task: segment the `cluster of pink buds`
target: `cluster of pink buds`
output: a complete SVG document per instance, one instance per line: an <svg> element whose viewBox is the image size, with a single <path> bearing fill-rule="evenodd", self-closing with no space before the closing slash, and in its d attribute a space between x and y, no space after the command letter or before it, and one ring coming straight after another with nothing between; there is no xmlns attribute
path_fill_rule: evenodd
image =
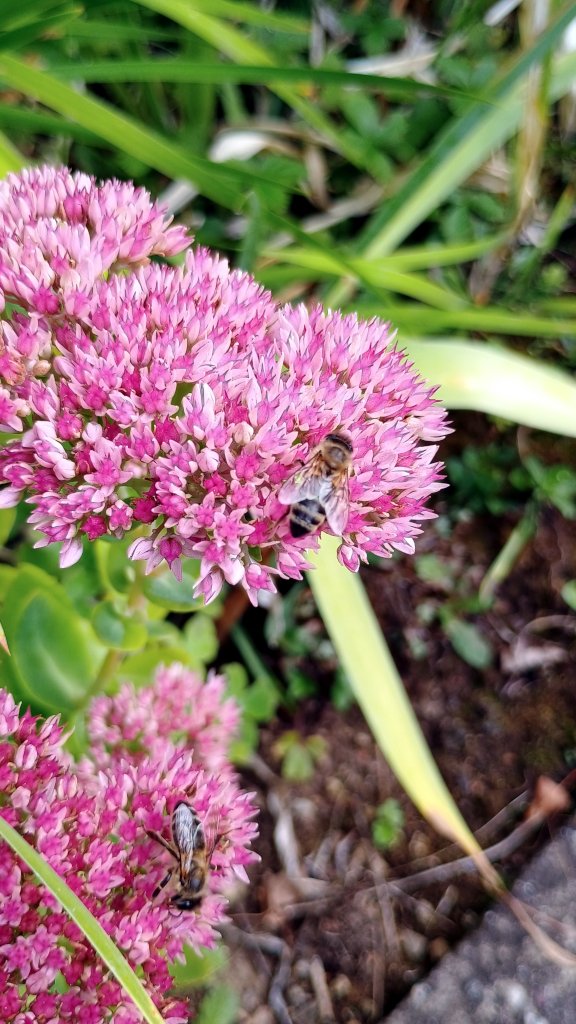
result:
<svg viewBox="0 0 576 1024"><path fill-rule="evenodd" d="M227 902L221 890L234 878L247 879L245 867L257 857L248 847L256 834L252 796L241 791L225 758L235 721L229 702L223 701L218 678L203 693L202 722L169 707L158 720L152 752L143 749L154 730L153 715L159 712L169 684L179 692L200 692L200 681L181 665L161 670L149 691L125 685L118 698L99 698L89 710L88 725L97 757L74 764L63 747L66 736L55 717L43 721L21 711L7 691L0 690L0 815L20 833L66 881L145 980L148 991L169 1024L184 1024L188 1019L186 1004L167 995L172 986L167 962L183 958L184 943L197 950L214 945ZM96 955L83 933L6 843L0 841L0 1020L5 1024L66 1021L93 1024L140 1024L142 1017ZM203 825L208 847L212 847L214 866L208 873L206 893L194 912L175 912L168 887L156 898L152 895L173 863L162 847L147 836L147 830L158 831L170 841L170 814L181 799L191 804ZM204 728L211 734L207 754L215 768L209 766L189 743ZM116 726L121 714L128 715L128 735L122 744ZM220 828L226 841L218 843Z"/></svg>
<svg viewBox="0 0 576 1024"><path fill-rule="evenodd" d="M211 601L225 582L243 585L254 603L260 589L274 590L275 576L298 579L308 566L305 551L318 544L318 532L293 538L278 494L282 485L332 431L343 432L353 446L348 515L339 550L340 561L353 571L372 553L388 558L395 549L411 552L431 493L442 486L435 445L448 431L444 411L396 345L389 324L314 309L279 307L255 280L204 249L189 250L183 266L171 267L149 261L153 255L173 255L189 244L182 229L170 225L165 212L142 190L114 180L100 185L87 176L47 167L10 175L0 186L0 422L13 435L0 454L0 505L9 506L24 498L33 508L28 521L41 533L39 544L61 543L61 565L69 565L81 556L83 539L133 534L130 557L145 560L148 572L166 562L178 577L183 559L195 559L199 566L196 593Z"/></svg>

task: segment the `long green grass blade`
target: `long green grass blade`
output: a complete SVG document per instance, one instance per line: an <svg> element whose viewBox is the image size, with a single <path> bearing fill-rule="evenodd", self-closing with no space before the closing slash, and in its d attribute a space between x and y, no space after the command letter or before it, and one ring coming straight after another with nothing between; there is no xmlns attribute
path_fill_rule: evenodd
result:
<svg viewBox="0 0 576 1024"><path fill-rule="evenodd" d="M457 842L478 861L480 870L485 870L479 845L463 819L440 774L424 738L359 577L342 567L335 556L339 540L324 534L319 551L308 555L315 569L307 575L324 622L365 717L381 749L401 784L424 816L430 820L439 831Z"/></svg>
<svg viewBox="0 0 576 1024"><path fill-rule="evenodd" d="M301 67L271 66L259 64L233 64L221 62L186 62L179 57L132 60L103 60L95 62L55 62L50 65L51 72L63 79L74 79L89 82L159 82L204 83L271 84L276 82L303 85L354 87L377 93L389 99L412 99L428 95L468 99L482 104L488 102L482 95L463 91L447 86L418 82L412 79L386 77L370 74L362 74L333 69L316 68L307 65ZM77 26L72 24L66 34L77 35Z"/></svg>
<svg viewBox="0 0 576 1024"><path fill-rule="evenodd" d="M441 385L438 396L442 403L452 409L472 409L495 415L530 427L576 437L576 382L567 375L542 363L492 345L468 341L446 340L422 341L408 339L402 335L401 342L423 377Z"/></svg>
<svg viewBox="0 0 576 1024"><path fill-rule="evenodd" d="M378 316L392 322L398 327L406 328L406 324L418 325L422 332L439 333L448 329L477 331L532 337L555 337L564 336L570 338L576 336L576 319L547 318L534 314L527 313L523 315L519 313L494 307L476 307L468 306L462 309L448 310L430 310L415 304L387 304L386 306L367 300L347 304L351 311L356 311L366 317Z"/></svg>
<svg viewBox="0 0 576 1024"><path fill-rule="evenodd" d="M270 31L277 31L306 36L310 30L310 24L307 19L288 14L281 11L265 10L253 3L246 3L241 0L193 0L192 6L197 10L219 18L229 19L244 24L251 24Z"/></svg>
<svg viewBox="0 0 576 1024"><path fill-rule="evenodd" d="M428 245L405 247L396 251L393 255L373 258L351 257L349 253L343 254L333 245L323 253L324 260L315 265L313 259L318 259L318 249L311 254L309 248L292 246L280 249L264 248L262 258L273 260L276 264L284 262L324 272L341 273L342 258L345 258L348 270L358 269L360 273L365 274L371 270L375 273L391 270L421 270L442 266L459 265L473 260L492 251L503 244L507 237L506 231L470 242L452 243L444 245Z"/></svg>
<svg viewBox="0 0 576 1024"><path fill-rule="evenodd" d="M397 269L394 260L390 259L387 263L380 261L359 260L343 257L336 251L326 250L322 251L309 248L291 248L276 252L276 262L293 264L322 275L327 273L336 276L353 274L361 283L371 290L380 293L384 290L411 297L442 310L450 310L459 309L468 305L464 298L424 277Z"/></svg>
<svg viewBox="0 0 576 1024"><path fill-rule="evenodd" d="M172 178L184 178L194 182L201 193L227 208L237 209L241 198L239 183L253 184L255 176L241 169L222 166L194 156L100 100L79 93L66 84L8 54L0 54L0 79L82 126L95 132L100 138Z"/></svg>
<svg viewBox="0 0 576 1024"><path fill-rule="evenodd" d="M113 942L87 908L65 882L27 842L0 815L0 836L29 867L58 901L69 916L78 926L111 972L140 1011L147 1024L163 1024L163 1019L150 997L126 960Z"/></svg>
<svg viewBox="0 0 576 1024"><path fill-rule="evenodd" d="M58 114L51 114L39 108L31 109L20 106L11 106L0 104L0 127L6 127L16 132L43 134L49 136L67 136L71 138L93 143L98 141L98 135L86 128L70 121L65 121Z"/></svg>

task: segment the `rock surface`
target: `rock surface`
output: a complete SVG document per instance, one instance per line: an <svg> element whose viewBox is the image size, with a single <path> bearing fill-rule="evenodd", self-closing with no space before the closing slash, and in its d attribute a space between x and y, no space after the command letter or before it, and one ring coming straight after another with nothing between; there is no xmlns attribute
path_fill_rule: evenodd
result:
<svg viewBox="0 0 576 1024"><path fill-rule="evenodd" d="M480 927L452 953L448 954L426 980L415 985L410 994L385 1020L385 1024L576 1024L576 956L573 968L559 965L544 955L507 909L501 907L487 912ZM576 954L576 818L573 818L528 868L514 886L514 894L526 904L541 911L537 921L564 948ZM563 924L553 926L550 917Z"/></svg>

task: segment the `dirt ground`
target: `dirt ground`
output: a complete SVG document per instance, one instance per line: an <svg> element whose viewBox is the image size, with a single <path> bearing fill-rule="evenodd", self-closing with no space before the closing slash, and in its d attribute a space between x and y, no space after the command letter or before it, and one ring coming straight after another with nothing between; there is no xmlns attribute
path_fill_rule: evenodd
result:
<svg viewBox="0 0 576 1024"><path fill-rule="evenodd" d="M222 979L240 992L243 1024L328 1024L364 1024L382 1019L446 951L477 923L489 900L475 876L437 867L461 856L426 823L404 795L379 752L358 708L336 711L320 681L318 695L302 703L291 718L285 714L262 731L260 750L243 782L257 791L261 808L260 865L252 871L251 884L232 905L232 923L225 936L232 956ZM576 618L559 595L563 583L576 577L575 524L547 505L540 509L537 532L500 588L489 612L468 616L494 648L493 664L479 671L457 656L438 620L421 612L442 603L446 596L443 581L426 582L416 574L414 559L404 558L364 569L363 580L433 754L465 818L487 848L504 841L495 865L510 881L563 819L553 814L540 829L518 829L541 775L575 786L571 771L576 763L576 716L573 709L576 660ZM418 555L433 553L443 560L461 592L473 593L519 517L513 512L504 517L463 517L445 537L429 524L418 546ZM327 751L310 782L289 784L281 778L272 746L285 729L324 736ZM371 825L377 806L391 796L402 805L406 820L395 847L378 853L371 840ZM258 629L260 611L245 617L246 629ZM441 496L436 509L442 514L447 499ZM318 620L311 619L307 628L320 629Z"/></svg>

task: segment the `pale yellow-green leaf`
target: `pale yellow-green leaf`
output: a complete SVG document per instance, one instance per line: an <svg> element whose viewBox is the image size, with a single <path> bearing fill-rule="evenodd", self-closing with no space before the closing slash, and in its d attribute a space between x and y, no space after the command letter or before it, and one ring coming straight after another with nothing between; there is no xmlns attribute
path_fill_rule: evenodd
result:
<svg viewBox="0 0 576 1024"><path fill-rule="evenodd" d="M420 372L428 381L441 385L437 398L450 409L472 409L495 415L531 427L576 437L576 381L564 373L535 360L487 343L449 339L426 341L407 338L404 334L400 345L406 350Z"/></svg>
<svg viewBox="0 0 576 1024"><path fill-rule="evenodd" d="M460 813L435 763L411 706L359 576L350 572L340 565L336 556L339 539L324 534L319 552L308 554L315 569L307 575L324 622L362 710L379 746L402 785L421 812L439 831L456 842L473 857L488 884L499 889L498 878Z"/></svg>

